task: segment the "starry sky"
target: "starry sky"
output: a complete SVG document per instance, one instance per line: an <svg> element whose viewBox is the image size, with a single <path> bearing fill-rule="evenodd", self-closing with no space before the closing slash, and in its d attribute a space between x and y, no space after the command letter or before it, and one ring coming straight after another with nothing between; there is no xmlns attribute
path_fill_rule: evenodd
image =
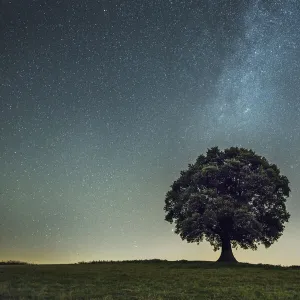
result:
<svg viewBox="0 0 300 300"><path fill-rule="evenodd" d="M290 265L300 265L299 247L300 213L300 70L300 2L296 0L198 0L68 0L0 0L0 260L12 259L40 263L70 263L79 261L159 258L163 259L214 260L220 255L207 243L189 245L172 232L173 226L164 221L164 199L169 187L182 170L210 147L218 145L221 149L232 146L241 146L252 149L280 167L282 173L290 179L292 192L287 205L291 218L281 239L269 249L234 251L238 261Z"/></svg>

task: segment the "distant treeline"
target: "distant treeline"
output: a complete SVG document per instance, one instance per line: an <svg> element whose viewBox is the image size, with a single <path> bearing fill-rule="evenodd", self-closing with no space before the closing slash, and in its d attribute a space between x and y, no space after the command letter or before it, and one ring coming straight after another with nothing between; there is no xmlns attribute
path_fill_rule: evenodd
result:
<svg viewBox="0 0 300 300"><path fill-rule="evenodd" d="M147 259L141 260L101 260L95 261L95 260L87 262L83 261L74 264L76 265L93 264L110 264L131 263L135 264L139 263L144 264L146 263L151 264L160 263L175 264L176 268L180 267L185 268L197 268L201 267L210 268L216 268L216 263L212 261L197 261L181 260L171 261L159 259ZM295 265L289 266L276 265L264 264L260 264L239 263L235 264L235 268L252 267L262 267L266 269L270 269L279 268L283 270L290 269L300 269L300 266ZM11 260L7 261L0 261L0 265L28 265L26 266L36 265L36 264L20 261ZM218 268L228 267L228 263L217 263Z"/></svg>
<svg viewBox="0 0 300 300"><path fill-rule="evenodd" d="M32 263L22 262L20 261L10 260L8 261L0 261L0 265L33 265Z"/></svg>
<svg viewBox="0 0 300 300"><path fill-rule="evenodd" d="M216 266L215 262L209 261L196 261L180 260L172 261L157 259L148 259L144 260L120 260L116 261L110 260L103 260L84 262L84 261L76 263L77 264L100 264L111 263L109 264L116 263L150 263L148 264L155 263L173 263L177 264L176 267L178 267L178 264L188 265L193 268L197 268L204 265L207 267L211 266L211 267L215 268ZM260 264L239 263L234 266L237 267L262 267L268 269L280 268L281 269L300 269L300 266L295 265L291 266L274 265L266 264ZM228 263L218 263L218 267L228 267Z"/></svg>
<svg viewBox="0 0 300 300"><path fill-rule="evenodd" d="M119 260L115 261L111 260L102 260L86 262L82 261L83 262L78 262L78 264L91 264L108 263L154 263L165 262L169 262L168 260L154 259L149 259L147 260ZM181 262L183 262L182 260Z"/></svg>

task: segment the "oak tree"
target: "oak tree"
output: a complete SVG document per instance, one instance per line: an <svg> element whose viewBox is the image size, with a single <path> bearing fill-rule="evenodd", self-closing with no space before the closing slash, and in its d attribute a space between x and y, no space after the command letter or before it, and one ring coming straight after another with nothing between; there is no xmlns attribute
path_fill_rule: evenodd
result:
<svg viewBox="0 0 300 300"><path fill-rule="evenodd" d="M181 171L180 176L172 185L165 198L165 220L171 223L175 222L175 233L188 242L200 243L205 239L214 247L214 251L222 249L219 261L237 262L231 250L239 246L244 249L256 250L258 245L262 244L268 249L282 234L285 227L283 223L288 222L290 215L286 209L286 201L290 191L288 178L280 173L279 168L274 164L269 163L266 158L258 155L254 151L243 148L233 147L221 151L217 146L207 150L206 155L200 155L194 164L189 164L187 170Z"/></svg>

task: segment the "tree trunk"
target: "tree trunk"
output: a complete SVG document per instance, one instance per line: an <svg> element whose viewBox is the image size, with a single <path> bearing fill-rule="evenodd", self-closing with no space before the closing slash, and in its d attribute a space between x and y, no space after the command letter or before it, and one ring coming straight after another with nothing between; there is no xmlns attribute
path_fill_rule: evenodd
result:
<svg viewBox="0 0 300 300"><path fill-rule="evenodd" d="M222 249L221 254L217 262L237 262L237 261L234 256L232 250L230 239L225 239L227 238L223 239L222 240Z"/></svg>

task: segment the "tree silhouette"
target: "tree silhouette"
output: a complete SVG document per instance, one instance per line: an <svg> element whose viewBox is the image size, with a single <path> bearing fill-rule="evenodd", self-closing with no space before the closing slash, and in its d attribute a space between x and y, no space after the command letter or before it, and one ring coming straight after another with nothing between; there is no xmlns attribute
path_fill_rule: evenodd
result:
<svg viewBox="0 0 300 300"><path fill-rule="evenodd" d="M175 222L175 233L180 235L183 241L201 243L205 238L214 248L214 252L222 248L221 254L218 261L237 262L231 250L239 246L244 249L256 250L258 245L263 244L267 249L282 235L284 228L284 223L289 221L290 215L287 211L285 203L290 191L289 182L286 176L281 175L278 167L274 164L270 164L265 158L258 155L253 151L243 148L231 147L221 152L217 146L207 150L206 156L201 154L194 164L189 164L187 171L181 171L179 179L175 181L166 195L164 209L166 213L165 220L171 223Z"/></svg>

